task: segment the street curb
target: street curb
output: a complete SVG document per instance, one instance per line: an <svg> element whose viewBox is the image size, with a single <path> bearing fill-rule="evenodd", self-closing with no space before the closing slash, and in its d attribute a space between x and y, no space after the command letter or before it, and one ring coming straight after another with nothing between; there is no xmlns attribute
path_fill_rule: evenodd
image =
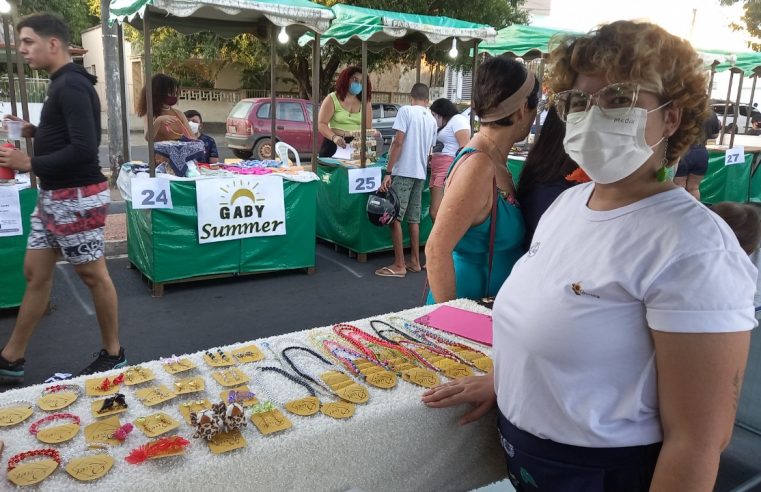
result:
<svg viewBox="0 0 761 492"><path fill-rule="evenodd" d="M126 255L128 250L127 245L127 239L121 240L105 240L105 255L106 257L122 255Z"/></svg>

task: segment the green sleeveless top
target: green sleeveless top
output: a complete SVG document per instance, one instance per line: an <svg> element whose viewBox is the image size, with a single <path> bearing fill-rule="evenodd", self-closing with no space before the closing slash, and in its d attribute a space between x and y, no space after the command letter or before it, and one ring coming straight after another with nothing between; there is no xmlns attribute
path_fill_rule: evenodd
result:
<svg viewBox="0 0 761 492"><path fill-rule="evenodd" d="M334 106L334 113L329 123L330 128L346 131L356 131L360 130L361 124L361 112L353 113L346 110L341 104L335 92L330 93Z"/></svg>

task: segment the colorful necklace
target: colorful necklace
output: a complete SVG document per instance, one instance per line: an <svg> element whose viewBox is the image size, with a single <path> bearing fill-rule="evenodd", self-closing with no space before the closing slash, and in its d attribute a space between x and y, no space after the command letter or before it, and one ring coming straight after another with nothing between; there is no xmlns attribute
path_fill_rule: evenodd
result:
<svg viewBox="0 0 761 492"><path fill-rule="evenodd" d="M362 377L370 385L383 389L388 389L393 388L396 384L396 375L374 360L365 355L335 341L325 339L321 345L324 351L342 364L349 371L357 377Z"/></svg>
<svg viewBox="0 0 761 492"><path fill-rule="evenodd" d="M429 368L441 373L452 379L470 376L473 374L471 368L461 362L459 358L450 352L433 345L428 345L410 337L384 321L376 320L372 320L371 326L378 336L391 343L396 343L410 351L420 361ZM397 333L396 339L390 339L386 338L384 333ZM388 329L380 329L376 328L376 324L386 325Z"/></svg>
<svg viewBox="0 0 761 492"><path fill-rule="evenodd" d="M332 327L335 333L353 345L371 360L394 372L405 381L427 388L431 388L439 384L439 379L435 372L420 366L416 356L403 347L386 341L365 332L354 326L346 324L337 324Z"/></svg>
<svg viewBox="0 0 761 492"><path fill-rule="evenodd" d="M285 348L281 351L281 355L294 371L303 378L329 391L342 399L352 403L359 404L366 403L370 397L366 388L355 381L344 371L318 353L306 347L296 346L290 346ZM305 369L297 367L294 361L290 359L287 353L297 351L311 356L332 369L321 374L318 378L307 373Z"/></svg>
<svg viewBox="0 0 761 492"><path fill-rule="evenodd" d="M490 373L493 369L493 362L491 358L483 352L471 346L459 342L453 338L437 332L429 328L414 322L398 317L393 317L389 320L399 322L403 324L404 328L419 338L431 344L440 344L445 346L444 348L457 356L460 360L478 369L483 372Z"/></svg>

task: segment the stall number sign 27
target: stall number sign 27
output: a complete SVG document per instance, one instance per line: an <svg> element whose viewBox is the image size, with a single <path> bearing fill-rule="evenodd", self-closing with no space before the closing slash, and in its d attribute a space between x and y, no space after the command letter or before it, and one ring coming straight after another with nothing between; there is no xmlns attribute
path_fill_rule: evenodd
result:
<svg viewBox="0 0 761 492"><path fill-rule="evenodd" d="M745 155L743 146L737 146L727 150L725 156L725 165L744 164L745 162Z"/></svg>
<svg viewBox="0 0 761 492"><path fill-rule="evenodd" d="M350 194L374 192L381 186L381 167L373 167L371 168L365 168L349 169L348 173L349 181L349 192Z"/></svg>
<svg viewBox="0 0 761 492"><path fill-rule="evenodd" d="M164 208L169 209L173 208L170 186L169 180L164 178L134 178L131 182L132 209L151 209Z"/></svg>

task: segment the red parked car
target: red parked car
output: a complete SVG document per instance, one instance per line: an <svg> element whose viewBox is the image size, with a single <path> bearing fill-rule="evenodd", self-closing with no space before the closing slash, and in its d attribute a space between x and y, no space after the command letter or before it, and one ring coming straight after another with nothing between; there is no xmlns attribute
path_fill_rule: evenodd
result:
<svg viewBox="0 0 761 492"><path fill-rule="evenodd" d="M268 159L274 156L274 147L271 136L271 98L266 98L242 99L233 109L227 118L225 139L227 145L237 157L247 159L252 157L256 159ZM311 155L312 145L312 101L301 99L279 98L276 100L277 110L276 131L277 140L290 144L304 157Z"/></svg>

